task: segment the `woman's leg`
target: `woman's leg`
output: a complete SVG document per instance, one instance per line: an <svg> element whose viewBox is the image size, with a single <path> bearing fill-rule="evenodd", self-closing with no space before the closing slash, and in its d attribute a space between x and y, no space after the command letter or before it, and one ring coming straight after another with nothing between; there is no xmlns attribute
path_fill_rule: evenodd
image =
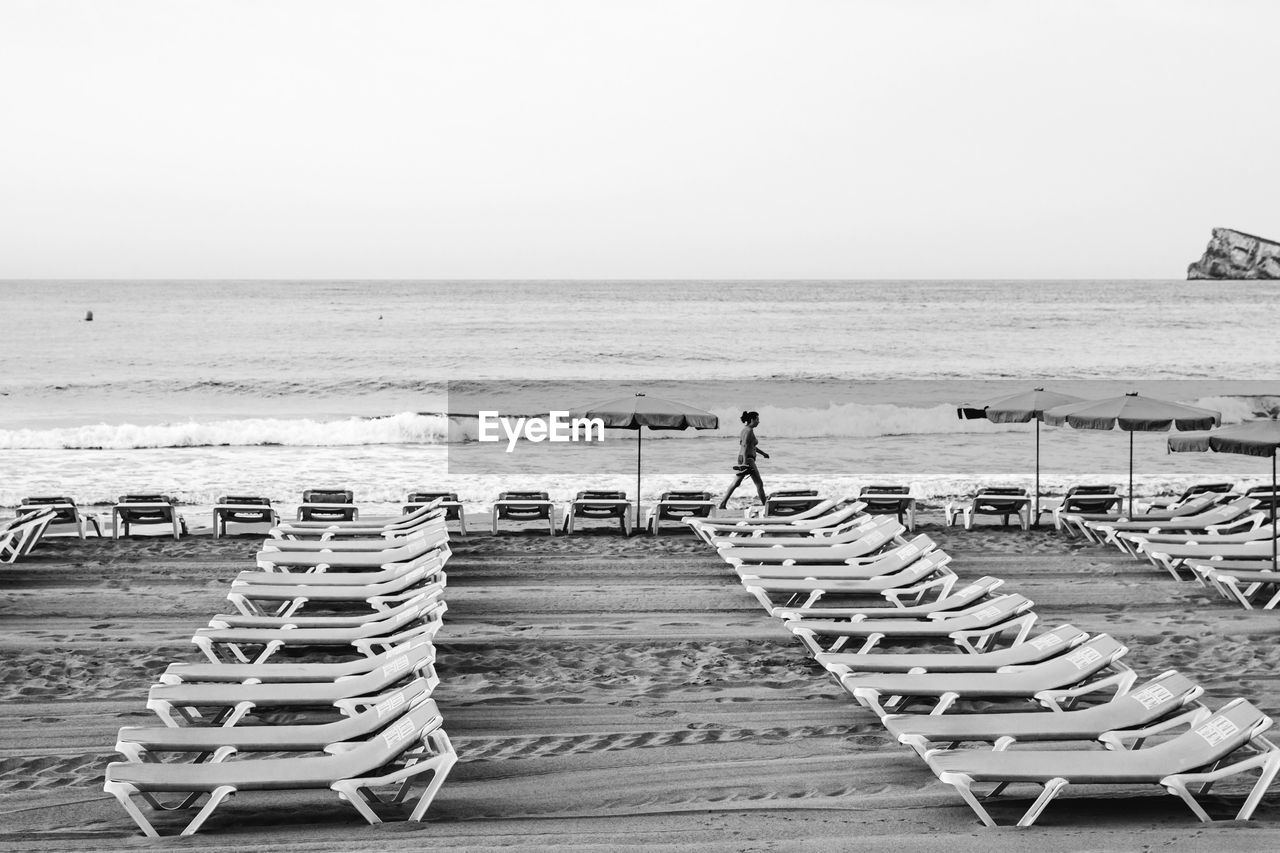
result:
<svg viewBox="0 0 1280 853"><path fill-rule="evenodd" d="M762 505L766 504L767 499L761 476L756 466L752 465L748 472L756 487L759 499Z"/></svg>
<svg viewBox="0 0 1280 853"><path fill-rule="evenodd" d="M720 500L719 505L719 509L725 509L728 501L734 492L746 477L748 472L744 471L737 473L733 481Z"/></svg>

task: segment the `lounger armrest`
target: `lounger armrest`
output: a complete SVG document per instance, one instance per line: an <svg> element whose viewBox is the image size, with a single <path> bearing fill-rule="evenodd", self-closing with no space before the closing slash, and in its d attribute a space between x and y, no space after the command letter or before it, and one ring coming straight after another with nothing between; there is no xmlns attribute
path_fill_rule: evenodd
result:
<svg viewBox="0 0 1280 853"><path fill-rule="evenodd" d="M1268 513L1255 512L1236 519L1218 524L1206 526L1206 530L1213 534L1222 534L1243 533L1258 529L1270 520Z"/></svg>
<svg viewBox="0 0 1280 853"><path fill-rule="evenodd" d="M1111 749L1120 750L1139 748L1143 741L1154 735L1185 726L1189 727L1197 725L1212 716L1212 711L1202 704L1192 708L1165 720L1143 727L1133 729L1113 730L1099 735L1098 741ZM1135 741L1131 747L1125 744L1126 739Z"/></svg>
<svg viewBox="0 0 1280 853"><path fill-rule="evenodd" d="M1067 710L1079 697L1105 691L1113 687L1116 695L1128 692L1136 680L1138 674L1126 665L1119 662L1113 662L1112 666L1118 669L1117 672L1075 688L1045 690L1035 693L1034 698L1052 710L1057 711Z"/></svg>
<svg viewBox="0 0 1280 853"><path fill-rule="evenodd" d="M949 636L968 653L977 653L986 649L999 637L1012 629L1018 629L1012 645L1016 645L1025 641L1038 617L1034 611L1029 611L989 628L953 631Z"/></svg>

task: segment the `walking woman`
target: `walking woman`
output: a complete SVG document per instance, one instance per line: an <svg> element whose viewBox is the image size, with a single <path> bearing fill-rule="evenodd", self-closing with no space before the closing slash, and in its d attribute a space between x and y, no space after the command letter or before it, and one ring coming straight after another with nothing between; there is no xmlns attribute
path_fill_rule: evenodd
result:
<svg viewBox="0 0 1280 853"><path fill-rule="evenodd" d="M759 413L751 411L744 411L740 418L744 426L740 435L740 447L737 464L733 467L737 475L718 504L720 509L725 509L728 501L740 484L749 476L754 483L762 505L767 501L761 476L756 465L756 455L769 459L769 454L758 447L758 442L753 429L759 425Z"/></svg>

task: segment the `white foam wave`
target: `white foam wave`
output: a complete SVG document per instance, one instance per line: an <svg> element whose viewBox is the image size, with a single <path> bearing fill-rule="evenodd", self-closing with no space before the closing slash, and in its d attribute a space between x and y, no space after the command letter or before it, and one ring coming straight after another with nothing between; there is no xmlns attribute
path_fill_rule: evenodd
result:
<svg viewBox="0 0 1280 853"><path fill-rule="evenodd" d="M206 422L165 423L149 425L125 424L102 424L42 430L0 430L0 450L93 449L138 449L147 448L274 445L311 447L422 443L435 444L447 441L447 424L444 416L402 413L393 416L378 418L350 418L332 421L304 419L246 419Z"/></svg>

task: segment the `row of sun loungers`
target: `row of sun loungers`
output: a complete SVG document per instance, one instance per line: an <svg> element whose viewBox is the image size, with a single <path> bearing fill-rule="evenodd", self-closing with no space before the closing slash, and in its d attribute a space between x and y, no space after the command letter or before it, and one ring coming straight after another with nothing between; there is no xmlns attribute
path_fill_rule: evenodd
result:
<svg viewBox="0 0 1280 853"><path fill-rule="evenodd" d="M1184 495L1181 501L1128 518L1121 516L1071 515L1063 517L1063 529L1101 545L1113 545L1133 559L1149 561L1155 568L1166 571L1176 580L1193 579L1246 609L1273 609L1280 605L1280 567L1274 563L1276 530L1271 517L1276 497L1268 486L1239 496L1229 491L1200 492Z"/></svg>
<svg viewBox="0 0 1280 853"><path fill-rule="evenodd" d="M1171 669L1145 681L1126 663L1127 646L1107 634L1092 636L1066 624L1032 635L1038 617L1029 598L1005 590L999 578L986 577L961 585L946 554L927 536L912 536L896 519L866 517L857 502L831 502L800 518L746 520L730 523L690 520L692 530L717 551L771 616L778 617L853 698L878 715L891 735L915 751L943 783L951 784L986 825L997 823L974 787L993 785L987 799L1018 783L1038 784L1042 791L1019 820L1019 825L1032 825L1051 800L1070 784L1157 785L1181 798L1202 821L1211 820L1199 798L1218 782L1247 772L1257 774L1235 817L1249 819L1280 769L1280 749L1264 736L1273 720L1242 697L1213 710L1201 701L1202 689L1186 676ZM1002 709L995 713L947 713L994 703ZM957 749L969 742L992 744L992 750ZM1041 707L1035 711L1007 710L1011 702Z"/></svg>
<svg viewBox="0 0 1280 853"><path fill-rule="evenodd" d="M379 802L403 803L416 785L425 785L407 819L421 820L457 759L431 695L437 684L434 639L446 610L444 566L450 554L442 509L427 506L409 516L384 523L356 521L304 521L279 524L257 555L256 570L239 573L228 596L236 612L217 615L192 640L209 662L171 664L149 692L147 705L164 725L121 728L116 748L127 760L108 765L105 785L147 836L159 834L138 801L157 809L192 809L203 796L208 798L180 832L194 834L226 798L242 791L328 789L350 804L370 823L380 823ZM292 712L287 725L239 725L252 714L262 724L283 708ZM251 758L258 753L286 754L290 757Z"/></svg>

